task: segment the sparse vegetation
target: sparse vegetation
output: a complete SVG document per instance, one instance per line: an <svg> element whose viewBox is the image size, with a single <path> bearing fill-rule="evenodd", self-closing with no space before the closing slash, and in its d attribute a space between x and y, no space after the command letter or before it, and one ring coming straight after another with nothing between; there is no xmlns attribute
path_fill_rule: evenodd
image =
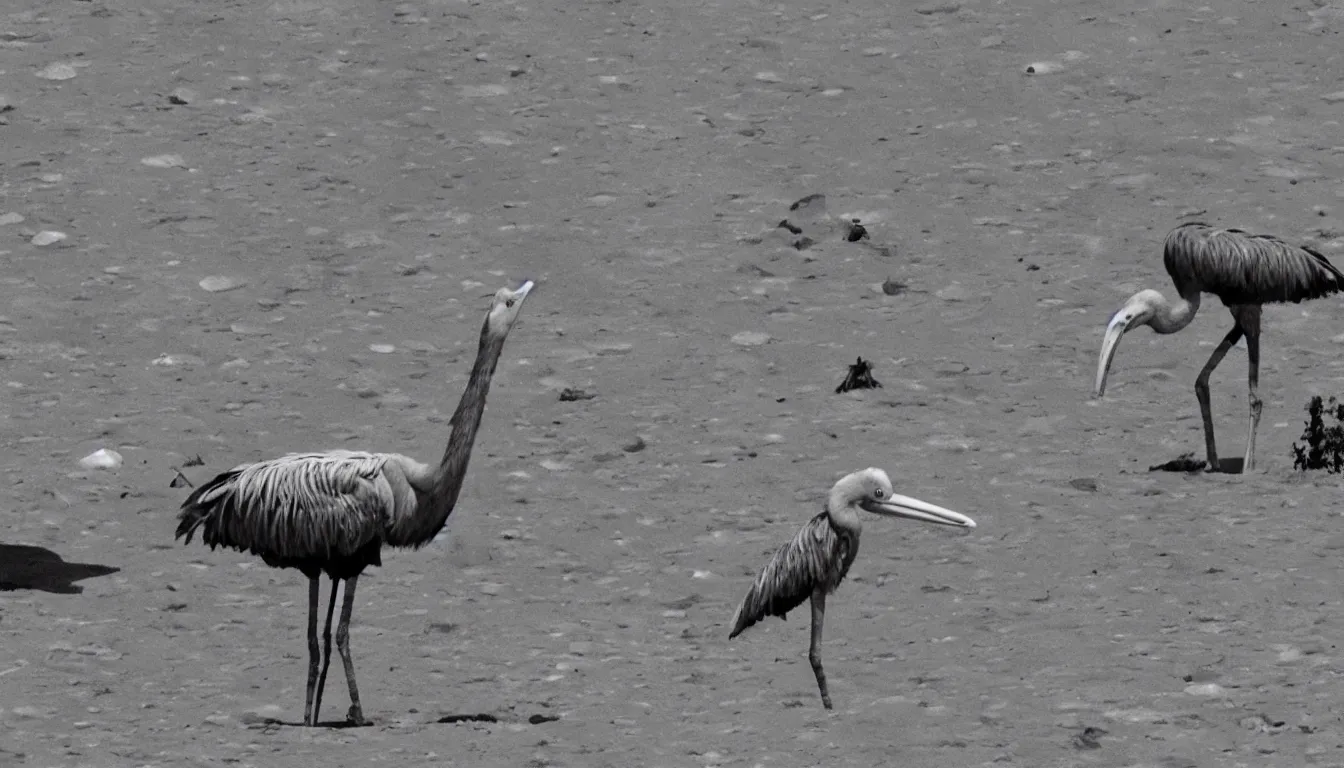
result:
<svg viewBox="0 0 1344 768"><path fill-rule="evenodd" d="M1324 469L1331 473L1344 472L1344 404L1331 397L1327 403L1319 396L1313 396L1307 405L1308 419L1301 439L1306 445L1295 442L1292 447L1295 468L1303 471ZM1334 422L1331 426L1324 425L1327 416Z"/></svg>

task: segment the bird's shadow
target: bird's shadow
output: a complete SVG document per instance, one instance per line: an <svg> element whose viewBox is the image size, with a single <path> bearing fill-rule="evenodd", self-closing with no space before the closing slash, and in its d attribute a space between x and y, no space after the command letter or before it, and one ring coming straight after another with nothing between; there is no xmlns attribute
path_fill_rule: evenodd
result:
<svg viewBox="0 0 1344 768"><path fill-rule="evenodd" d="M286 727L303 728L307 727L303 721L295 720L283 720L267 717L245 723L251 727L271 728ZM369 720L363 723L355 723L348 720L331 720L327 721L319 721L315 727L320 728L338 730L373 727L377 725L376 721Z"/></svg>
<svg viewBox="0 0 1344 768"><path fill-rule="evenodd" d="M1220 458L1216 468L1211 468L1205 460L1194 459L1194 453L1186 453L1175 459L1167 462L1149 467L1150 472L1162 471L1193 474L1202 472L1226 474L1242 474L1244 467L1244 457L1226 458Z"/></svg>
<svg viewBox="0 0 1344 768"><path fill-rule="evenodd" d="M101 565L66 562L57 553L39 546L7 544L0 542L0 591L35 590L59 594L79 594L84 590L73 582L119 572L119 568Z"/></svg>
<svg viewBox="0 0 1344 768"><path fill-rule="evenodd" d="M467 714L451 714L436 718L428 724L491 723L499 723L503 721L500 717L487 713L469 713ZM245 719L245 723L252 727L269 728L290 727L301 728L306 727L302 721L293 721L267 717L253 720ZM360 724L353 723L348 720L319 722L315 728L344 729L370 727L378 725L378 721L370 721ZM548 714L533 714L524 721L531 725L539 725L560 720L560 716Z"/></svg>

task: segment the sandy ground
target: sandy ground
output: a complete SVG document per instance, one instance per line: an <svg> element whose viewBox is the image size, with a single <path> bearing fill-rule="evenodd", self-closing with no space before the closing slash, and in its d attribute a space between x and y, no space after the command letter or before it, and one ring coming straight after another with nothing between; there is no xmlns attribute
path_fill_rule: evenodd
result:
<svg viewBox="0 0 1344 768"><path fill-rule="evenodd" d="M1338 479L1295 474L1290 455L1309 395L1344 393L1337 300L1266 309L1260 471L1243 477L1147 473L1147 466L1203 446L1192 379L1230 320L1215 301L1179 336L1137 332L1123 342L1105 401L1088 398L1102 324L1132 290L1170 287L1160 263L1160 238L1185 214L1312 243L1342 260L1344 7L1336 3L1028 2L479 2L22 0L0 14L0 360L4 443L0 546L14 589L0 593L0 764L32 766L966 766L1344 766ZM233 464L302 449L350 447L436 458L468 369L488 293L528 277L540 282L506 347L463 497L443 540L419 552L393 552L361 582L352 639L370 729L293 728L304 707L306 581L240 554L173 543L179 465L197 482ZM808 664L806 610L728 641L726 623L755 570L818 506L836 476L870 464L888 468L899 490L977 517L972 533L873 519L850 580L829 605L825 653L837 710L821 710ZM1214 380L1223 453L1238 456L1246 430L1245 351L1237 348ZM859 216L872 237L853 245L811 219L806 251L775 225L797 198L823 192L829 215ZM884 389L834 395L848 362L868 357ZM328 685L325 718L340 718L348 704L338 664ZM102 447L122 453L120 469L84 471L78 459ZM439 717L475 712L500 722L439 724ZM596 397L561 403L565 386Z"/></svg>

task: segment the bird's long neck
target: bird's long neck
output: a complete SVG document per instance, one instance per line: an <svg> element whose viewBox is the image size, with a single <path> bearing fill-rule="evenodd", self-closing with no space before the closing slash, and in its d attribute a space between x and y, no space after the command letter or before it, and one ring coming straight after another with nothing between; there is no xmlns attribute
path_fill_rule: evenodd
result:
<svg viewBox="0 0 1344 768"><path fill-rule="evenodd" d="M1156 333L1163 334L1175 333L1189 325L1193 320L1199 308L1200 302L1200 293L1197 289L1183 295L1173 304L1164 299L1155 309L1155 313L1149 324Z"/></svg>
<svg viewBox="0 0 1344 768"><path fill-rule="evenodd" d="M462 487L468 466L471 452L482 418L491 381L505 341L504 335L489 333L489 328L483 329L476 359L464 392L451 421L453 427L442 459L434 474L428 501L432 508L427 518L439 530L453 510Z"/></svg>
<svg viewBox="0 0 1344 768"><path fill-rule="evenodd" d="M850 501L850 497L843 488L836 486L827 497L826 511L832 526L838 530L854 533L859 533L862 527L858 511Z"/></svg>

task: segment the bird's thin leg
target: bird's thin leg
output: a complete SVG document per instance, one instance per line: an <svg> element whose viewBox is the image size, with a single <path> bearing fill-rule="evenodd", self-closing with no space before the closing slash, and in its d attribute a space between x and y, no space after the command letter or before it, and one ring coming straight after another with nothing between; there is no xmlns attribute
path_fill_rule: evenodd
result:
<svg viewBox="0 0 1344 768"><path fill-rule="evenodd" d="M310 576L310 583L308 633L309 664L304 722L305 726L314 726L316 722L316 712L314 706L320 659L317 631L320 588L320 576Z"/></svg>
<svg viewBox="0 0 1344 768"><path fill-rule="evenodd" d="M1219 465L1215 443L1210 401L1209 382L1210 375L1227 353L1241 338L1243 331L1239 322L1224 338L1212 354L1198 376L1195 385L1196 394L1200 405L1205 434L1209 471L1219 471Z"/></svg>
<svg viewBox="0 0 1344 768"><path fill-rule="evenodd" d="M357 688L353 662L349 647L349 627L353 606L357 576L352 576L346 580L345 593L336 637L338 650L341 655L349 688L351 704L347 717L352 724L365 726L369 722L364 719Z"/></svg>
<svg viewBox="0 0 1344 768"><path fill-rule="evenodd" d="M317 725L317 720L331 658L332 638L332 623L338 589L339 581L333 577L327 615L323 634L324 646L324 652L320 675L317 682L315 703L313 708L312 725Z"/></svg>
<svg viewBox="0 0 1344 768"><path fill-rule="evenodd" d="M815 590L811 596L812 623L811 628L811 640L809 652L809 660L814 672L824 707L829 710L833 708L822 663L820 648L822 640L825 611L825 593L820 590Z"/></svg>
<svg viewBox="0 0 1344 768"><path fill-rule="evenodd" d="M1239 318L1239 325L1244 326L1249 360L1248 381L1250 420L1246 451L1243 463L1243 472L1248 472L1254 469L1254 457L1257 431L1263 404L1258 395L1258 379L1260 320L1259 308L1257 307L1251 312L1243 313L1244 317Z"/></svg>

